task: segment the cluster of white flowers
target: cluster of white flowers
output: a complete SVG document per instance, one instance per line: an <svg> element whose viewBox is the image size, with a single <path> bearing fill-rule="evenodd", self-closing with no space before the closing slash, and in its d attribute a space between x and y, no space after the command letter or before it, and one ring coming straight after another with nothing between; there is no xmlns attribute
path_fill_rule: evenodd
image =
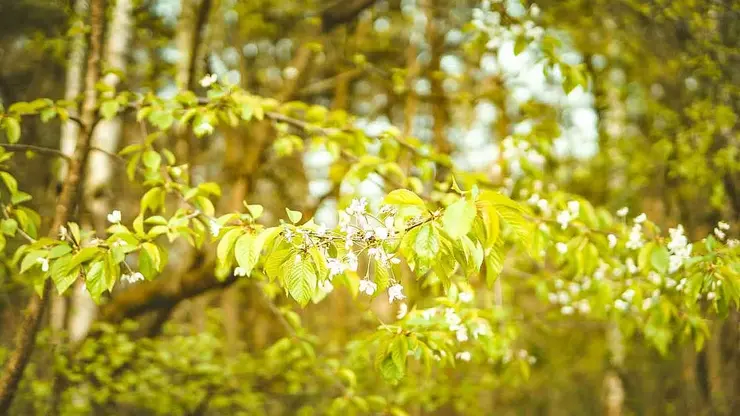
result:
<svg viewBox="0 0 740 416"><path fill-rule="evenodd" d="M205 88L206 88L217 82L218 78L216 74L209 74L205 76L200 80L200 85Z"/></svg>
<svg viewBox="0 0 740 416"><path fill-rule="evenodd" d="M730 226L727 222L720 221L714 229L713 231L715 235L718 239L723 240L726 238L726 231L729 230Z"/></svg>
<svg viewBox="0 0 740 416"><path fill-rule="evenodd" d="M689 244L686 235L685 237L683 226L679 224L676 228L669 229L670 240L667 246L670 254L669 261L669 273L674 273L682 266L683 262L691 256L692 248L692 244Z"/></svg>
<svg viewBox="0 0 740 416"><path fill-rule="evenodd" d="M558 242L555 246L557 251L561 254L563 254L567 253L568 249L568 247L566 243L562 242Z"/></svg>
<svg viewBox="0 0 740 416"><path fill-rule="evenodd" d="M403 293L403 286L398 283L396 283L391 286L388 289L389 302L391 303L395 300L401 300L406 299L406 297Z"/></svg>
<svg viewBox="0 0 740 416"><path fill-rule="evenodd" d="M132 284L145 279L142 273L138 272L133 272L135 273L127 274L123 274L120 279L130 284Z"/></svg>
<svg viewBox="0 0 740 416"><path fill-rule="evenodd" d="M373 295L376 292L377 288L377 284L372 281L368 279L362 279L359 283L359 291L369 296Z"/></svg>
<svg viewBox="0 0 740 416"><path fill-rule="evenodd" d="M580 205L578 201L569 201L567 204L567 209L560 211L556 217L556 221L560 224L562 229L566 229L571 221L575 219L579 216L580 210Z"/></svg>
<svg viewBox="0 0 740 416"><path fill-rule="evenodd" d="M460 351L462 352L458 352L455 356L456 359L463 361L469 362L472 358L472 356L470 352L468 351Z"/></svg>
<svg viewBox="0 0 740 416"><path fill-rule="evenodd" d="M457 340L460 342L464 342L469 339L468 335L468 331L466 326L462 324L462 320L453 308L447 308L445 311L444 318L451 331L455 332Z"/></svg>
<svg viewBox="0 0 740 416"><path fill-rule="evenodd" d="M645 219L645 214L641 214L641 215L635 218L634 221L635 222L630 232L628 242L624 245L629 249L636 250L644 246L645 242L643 239L642 228L641 224Z"/></svg>

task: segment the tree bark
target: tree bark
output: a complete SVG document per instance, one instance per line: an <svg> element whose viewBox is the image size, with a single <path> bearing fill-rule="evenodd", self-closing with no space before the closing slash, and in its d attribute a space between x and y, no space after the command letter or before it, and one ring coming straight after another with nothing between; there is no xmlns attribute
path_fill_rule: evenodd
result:
<svg viewBox="0 0 740 416"><path fill-rule="evenodd" d="M85 83L85 96L81 113L81 120L85 128L80 133L80 138L77 142L73 156L58 199L49 236L56 236L61 226L66 223L76 205L79 188L88 157L91 134L95 120L95 112L97 104L95 86L99 78L99 62L101 57L104 10L104 0L92 0L90 6L90 20L91 24L90 37L90 51L88 56ZM51 291L52 284L50 279L45 282L42 296L32 296L26 308L23 322L17 333L15 347L8 360L0 381L0 414L7 413L11 405L21 379L32 353L41 318L47 306Z"/></svg>

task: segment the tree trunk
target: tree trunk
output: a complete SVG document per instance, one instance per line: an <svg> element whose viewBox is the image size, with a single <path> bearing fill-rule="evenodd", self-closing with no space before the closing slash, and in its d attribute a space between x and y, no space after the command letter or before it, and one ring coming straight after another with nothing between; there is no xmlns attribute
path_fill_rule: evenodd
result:
<svg viewBox="0 0 740 416"><path fill-rule="evenodd" d="M85 96L80 117L84 128L80 133L62 189L56 206L55 213L49 235L54 238L58 233L61 226L66 223L71 213L77 206L77 195L88 157L91 131L94 124L97 104L97 95L95 86L99 78L99 64L101 53L104 11L104 0L91 0L90 17L91 26L90 35L90 49L85 80ZM23 322L17 333L15 348L7 361L0 383L0 414L6 414L10 408L18 386L32 353L41 318L47 306L53 282L49 278L45 283L42 296L32 296L27 306Z"/></svg>

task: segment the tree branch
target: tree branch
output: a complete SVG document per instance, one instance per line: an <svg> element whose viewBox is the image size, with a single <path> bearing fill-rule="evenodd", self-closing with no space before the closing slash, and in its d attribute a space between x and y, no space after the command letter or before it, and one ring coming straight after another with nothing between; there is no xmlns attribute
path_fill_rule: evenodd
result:
<svg viewBox="0 0 740 416"><path fill-rule="evenodd" d="M322 21L322 29L325 33L329 32L338 26L346 23L352 20L364 10L368 8L374 4L376 0L339 0L324 10L321 15Z"/></svg>

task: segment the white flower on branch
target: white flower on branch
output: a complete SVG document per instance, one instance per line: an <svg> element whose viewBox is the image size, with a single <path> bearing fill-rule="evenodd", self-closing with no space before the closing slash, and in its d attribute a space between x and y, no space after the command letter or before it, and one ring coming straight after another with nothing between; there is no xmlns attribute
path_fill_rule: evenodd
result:
<svg viewBox="0 0 740 416"><path fill-rule="evenodd" d="M614 234L610 234L607 236L609 248L614 248L617 244L618 240L616 236Z"/></svg>
<svg viewBox="0 0 740 416"><path fill-rule="evenodd" d="M142 273L138 272L135 272L131 274L124 274L121 276L121 280L125 281L130 284L132 284L145 279Z"/></svg>
<svg viewBox="0 0 740 416"><path fill-rule="evenodd" d="M470 352L466 351L461 351L463 352L460 352L455 355L456 359L460 359L458 360L469 362L472 358L472 356Z"/></svg>
<svg viewBox="0 0 740 416"><path fill-rule="evenodd" d="M111 223L115 223L113 224L119 223L121 222L122 216L121 211L117 210L113 211L107 215L107 220Z"/></svg>
<svg viewBox="0 0 740 416"><path fill-rule="evenodd" d="M399 320L404 318L408 312L408 307L406 303L402 303L399 305L399 309L396 316Z"/></svg>
<svg viewBox="0 0 740 416"><path fill-rule="evenodd" d="M629 212L629 208L627 207L623 207L616 211L617 216L622 217L626 217L626 216Z"/></svg>
<svg viewBox="0 0 740 416"><path fill-rule="evenodd" d="M636 224L640 224L646 221L647 217L645 213L642 213L633 219Z"/></svg>
<svg viewBox="0 0 740 416"><path fill-rule="evenodd" d="M47 258L43 258L41 257L36 260L41 264L41 268L43 272L48 272L49 270L49 262Z"/></svg>
<svg viewBox="0 0 740 416"><path fill-rule="evenodd" d="M234 270L234 275L238 277L242 277L247 275L247 270L241 267L236 267Z"/></svg>
<svg viewBox="0 0 740 416"><path fill-rule="evenodd" d="M216 74L211 74L204 76L200 81L200 85L205 88L207 88L213 84L216 83L218 78Z"/></svg>
<svg viewBox="0 0 740 416"><path fill-rule="evenodd" d="M373 295L377 289L377 284L367 279L364 279L359 281L359 291L369 296Z"/></svg>
<svg viewBox="0 0 740 416"><path fill-rule="evenodd" d="M388 289L389 302L391 303L395 300L402 300L406 298L406 297L403 293L403 288L404 287L397 283L393 285Z"/></svg>

